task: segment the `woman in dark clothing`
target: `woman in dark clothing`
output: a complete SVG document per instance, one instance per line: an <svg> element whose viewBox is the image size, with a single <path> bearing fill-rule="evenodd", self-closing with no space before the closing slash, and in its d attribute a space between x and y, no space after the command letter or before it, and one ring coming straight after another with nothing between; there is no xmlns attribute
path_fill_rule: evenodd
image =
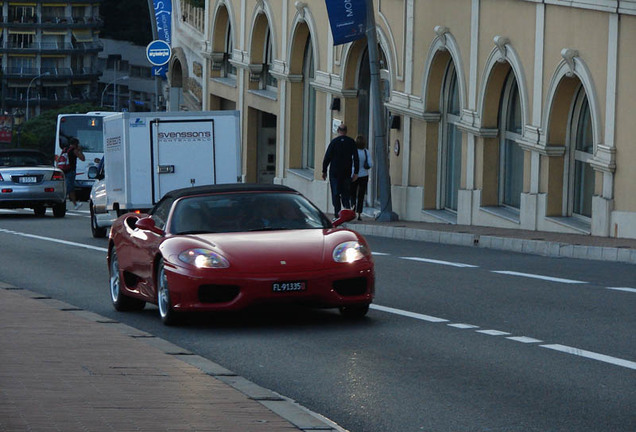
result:
<svg viewBox="0 0 636 432"><path fill-rule="evenodd" d="M358 220L361 220L361 214L363 211L365 196L369 179L369 169L374 165L370 153L367 149L366 139L361 134L356 139L356 144L360 166L357 179L351 181L351 200L355 205L355 209L358 215Z"/></svg>

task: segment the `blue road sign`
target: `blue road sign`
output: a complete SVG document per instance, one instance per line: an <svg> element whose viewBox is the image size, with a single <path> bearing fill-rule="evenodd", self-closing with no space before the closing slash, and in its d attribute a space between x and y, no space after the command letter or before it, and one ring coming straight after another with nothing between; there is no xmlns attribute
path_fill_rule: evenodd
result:
<svg viewBox="0 0 636 432"><path fill-rule="evenodd" d="M166 64L169 62L171 55L171 49L170 45L166 42L162 40L154 40L147 46L146 50L146 54L147 58L152 65L157 66L161 66Z"/></svg>
<svg viewBox="0 0 636 432"><path fill-rule="evenodd" d="M152 76L157 76L161 77L165 79L167 76L168 66L166 65L162 65L164 66L153 66L152 69Z"/></svg>

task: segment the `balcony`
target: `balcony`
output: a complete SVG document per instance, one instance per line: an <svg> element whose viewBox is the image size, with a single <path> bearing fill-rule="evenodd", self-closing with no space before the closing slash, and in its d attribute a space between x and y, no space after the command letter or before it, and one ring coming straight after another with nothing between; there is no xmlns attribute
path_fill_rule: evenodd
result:
<svg viewBox="0 0 636 432"><path fill-rule="evenodd" d="M6 67L2 69L3 74L3 78L8 80L15 79L30 79L47 72L50 74L43 79L49 80L56 79L70 79L72 78L95 79L101 75L103 72L95 68L78 68L74 69L65 67L44 67L40 68L26 67Z"/></svg>
<svg viewBox="0 0 636 432"><path fill-rule="evenodd" d="M0 53L15 54L21 54L30 53L34 54L43 53L70 54L79 52L88 53L92 52L96 53L103 50L103 43L97 39L90 41L85 41L81 42L77 41L73 43L67 42L31 42L27 41L13 42L9 41L3 43L0 47Z"/></svg>
<svg viewBox="0 0 636 432"><path fill-rule="evenodd" d="M22 16L18 17L6 16L2 16L2 26L11 29L22 29L27 28L34 29L38 28L47 29L64 29L68 28L75 29L86 29L99 28L103 26L103 21L100 17L84 16L80 17L44 15L39 18L35 16Z"/></svg>
<svg viewBox="0 0 636 432"><path fill-rule="evenodd" d="M59 93L61 94L39 95L30 96L29 105L34 107L39 106L51 108L52 107L68 105L74 103L90 103L97 104L99 101L97 97L93 95L83 96L74 96L67 93ZM15 96L13 95L7 95L4 99L5 106L8 108L22 107L26 107L26 98L22 95Z"/></svg>

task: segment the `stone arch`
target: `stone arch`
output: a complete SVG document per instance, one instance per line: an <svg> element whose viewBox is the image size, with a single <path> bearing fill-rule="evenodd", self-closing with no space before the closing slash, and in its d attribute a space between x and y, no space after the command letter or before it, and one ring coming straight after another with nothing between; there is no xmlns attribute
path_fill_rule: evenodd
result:
<svg viewBox="0 0 636 432"><path fill-rule="evenodd" d="M528 124L529 102L529 97L527 89L527 81L521 61L520 57L516 51L510 44L508 39L500 36L494 38L495 46L488 57L481 82L477 108L478 115L481 121L480 126L484 128L497 128L499 102L504 84L509 71L512 69L519 89L519 95L521 104L522 122L524 126ZM522 134L526 134L523 129Z"/></svg>
<svg viewBox="0 0 636 432"><path fill-rule="evenodd" d="M237 31L234 21L234 15L232 3L226 0L217 0L217 1L213 10L212 18L211 33L212 51L219 52L224 50L227 24L229 23L233 32Z"/></svg>
<svg viewBox="0 0 636 432"><path fill-rule="evenodd" d="M367 48L367 40L366 37L346 45L343 51L341 64L344 66L341 69L341 77L344 89L352 89L356 88L357 76L359 69L361 60ZM389 72L389 81L391 88L394 88L395 79L394 66L395 61L393 51L389 49L390 45L386 36L382 29L378 28L377 31L378 44L380 48L380 55L385 58L387 63L386 68Z"/></svg>
<svg viewBox="0 0 636 432"><path fill-rule="evenodd" d="M380 15L382 25L377 27L377 35L378 43L384 52L387 63L386 68L390 73L391 76L390 83L391 88L393 88L396 80L400 73L398 69L399 63L397 59L397 44L388 24L383 14Z"/></svg>
<svg viewBox="0 0 636 432"><path fill-rule="evenodd" d="M173 49L172 56L170 60L169 76L170 86L175 87L183 88L188 78L187 60L184 52L182 48L177 47Z"/></svg>
<svg viewBox="0 0 636 432"><path fill-rule="evenodd" d="M320 70L319 40L312 36L318 34L314 18L309 8L305 6L303 9L297 11L292 23L290 35L291 35L287 56L287 62L289 66L289 74L298 74L302 68L303 60L303 53L307 37L311 38L314 58L314 62L316 70Z"/></svg>
<svg viewBox="0 0 636 432"><path fill-rule="evenodd" d="M542 177L547 179L541 186L541 191L547 194L546 209L546 216L567 216L566 208L569 178L568 169L571 140L570 136L573 106L576 95L582 87L588 102L592 130L593 154L596 155L598 147L602 143L601 116L597 92L590 72L584 61L578 57L578 53L573 50L564 49L561 54L563 59L558 65L551 79L546 98L546 108L543 119L545 134L542 138L542 144L545 149L544 161L541 166ZM598 180L602 180L603 176L597 176Z"/></svg>
<svg viewBox="0 0 636 432"><path fill-rule="evenodd" d="M597 92L589 69L584 61L573 50L563 50L562 55L564 59L559 63L551 80L546 97L546 109L544 113L543 123L546 133L544 145L549 145L562 135L560 118L562 118L564 109L569 110L569 105L576 90L572 85L580 83L583 87L587 96L591 112L592 128L594 140L594 150L596 154L597 146L602 143L601 117L600 106ZM562 106L565 102L567 107ZM564 130L567 125L563 125Z"/></svg>
<svg viewBox="0 0 636 432"><path fill-rule="evenodd" d="M499 165L501 153L500 120L499 115L505 86L510 74L514 76L518 90L521 118L520 141L525 137L525 127L528 123L529 113L529 96L527 90L527 81L519 55L505 37L497 36L494 39L495 46L488 57L481 82L477 106L478 148L476 149L478 156L476 178L476 185L481 191L481 206L500 206L500 196L501 178L502 172ZM524 152L524 168L523 191L529 190L530 186L529 163L530 159L529 152Z"/></svg>
<svg viewBox="0 0 636 432"><path fill-rule="evenodd" d="M446 67L449 61L452 61L455 65L459 90L460 104L462 108L466 107L467 96L465 71L459 45L454 37L447 28L438 26L435 29L437 36L432 42L428 52L424 70L424 74L422 84L422 96L424 103L424 108L425 112L435 112L439 106L439 96Z"/></svg>
<svg viewBox="0 0 636 432"><path fill-rule="evenodd" d="M272 44L272 54L273 58L278 58L278 48L275 22L274 20L275 14L273 13L269 4L259 0L253 12L252 19L251 32L249 36L248 42L250 61L251 64L263 63L263 50L258 48L262 46L264 38L269 27Z"/></svg>
<svg viewBox="0 0 636 432"><path fill-rule="evenodd" d="M305 51L308 40L311 40L312 46L312 52L314 63L314 72L318 70L317 64L318 54L316 50L316 42L308 22L301 18L297 15L292 29L288 55L289 74L294 78L290 80L288 87L288 94L290 99L296 103L299 108L290 110L289 113L290 124L289 129L290 136L289 159L289 166L293 168L303 168L304 133L305 105L304 99L306 82L309 78L304 74L305 58ZM321 171L316 167L315 172L317 173Z"/></svg>
<svg viewBox="0 0 636 432"><path fill-rule="evenodd" d="M444 86L449 67L453 64L456 76L460 109L465 108L467 99L464 68L459 46L455 38L446 27L439 26L435 28L436 37L431 44L426 59L422 87L423 108L427 118L426 129L427 139L422 141L425 148L420 151L423 155L422 166L424 170L426 187L424 193L422 206L427 209L438 208L441 201L441 191L444 183L441 176L444 171L442 166L446 156L443 151L448 142L443 139L444 135L440 127L443 123L442 109Z"/></svg>
<svg viewBox="0 0 636 432"><path fill-rule="evenodd" d="M168 111L178 111L184 103L184 91L185 91L188 78L187 62L186 61L185 54L181 48L175 48L170 62L169 72L168 76L170 85L169 86L169 95L168 100L169 102Z"/></svg>

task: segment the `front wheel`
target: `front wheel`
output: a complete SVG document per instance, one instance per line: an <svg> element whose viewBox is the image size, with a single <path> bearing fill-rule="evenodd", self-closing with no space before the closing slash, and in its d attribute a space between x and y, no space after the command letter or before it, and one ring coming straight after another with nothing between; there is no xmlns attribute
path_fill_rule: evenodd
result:
<svg viewBox="0 0 636 432"><path fill-rule="evenodd" d="M173 309L170 296L170 292L163 259L160 259L157 268L157 301L160 317L163 323L164 324L169 326L179 324L181 317L181 315Z"/></svg>
<svg viewBox="0 0 636 432"><path fill-rule="evenodd" d="M94 207L91 202L90 205L90 212L91 230L92 236L95 238L102 238L106 237L107 229L103 227L99 227L97 223L96 215L95 214Z"/></svg>
<svg viewBox="0 0 636 432"><path fill-rule="evenodd" d="M114 307L117 311L121 311L142 310L145 306L145 301L125 296L122 292L121 286L120 271L117 254L113 247L109 269L109 279L111 299Z"/></svg>

